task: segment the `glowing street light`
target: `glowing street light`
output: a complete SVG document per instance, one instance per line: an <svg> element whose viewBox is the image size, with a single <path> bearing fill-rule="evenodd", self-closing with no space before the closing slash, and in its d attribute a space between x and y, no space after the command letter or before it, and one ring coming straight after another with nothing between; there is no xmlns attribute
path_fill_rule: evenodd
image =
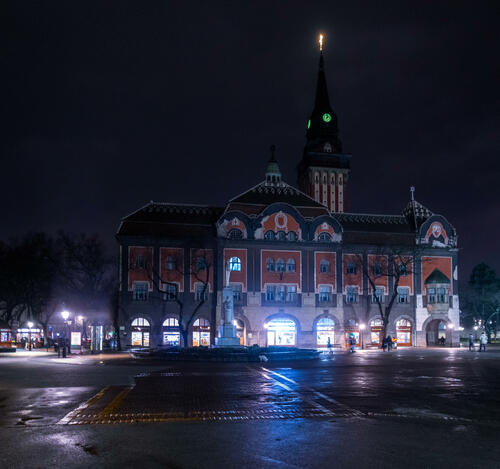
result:
<svg viewBox="0 0 500 469"><path fill-rule="evenodd" d="M70 313L66 310L65 310L61 312L61 315L65 322L66 321L67 321L69 317Z"/></svg>
<svg viewBox="0 0 500 469"><path fill-rule="evenodd" d="M66 330L67 330L65 335L63 351L63 358L66 357L66 347L68 347L68 354L71 354L70 346L68 342L68 338L69 326L68 319L70 315L70 312L66 310L61 311L61 315L66 325Z"/></svg>
<svg viewBox="0 0 500 469"><path fill-rule="evenodd" d="M446 326L450 329L453 329L454 327L453 323L450 323Z"/></svg>

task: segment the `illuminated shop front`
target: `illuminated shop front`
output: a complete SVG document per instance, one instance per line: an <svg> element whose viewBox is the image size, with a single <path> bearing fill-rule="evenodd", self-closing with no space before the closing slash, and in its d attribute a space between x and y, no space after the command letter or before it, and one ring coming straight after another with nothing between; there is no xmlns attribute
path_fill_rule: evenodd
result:
<svg viewBox="0 0 500 469"><path fill-rule="evenodd" d="M329 339L332 346L335 342L335 338L334 336L335 330L335 323L333 319L328 317L324 317L319 319L316 325L317 339L317 345L320 347L326 347Z"/></svg>
<svg viewBox="0 0 500 469"><path fill-rule="evenodd" d="M401 319L396 322L396 331L397 341L398 347L403 346L412 346L412 325L410 321L406 319Z"/></svg>
<svg viewBox="0 0 500 469"><path fill-rule="evenodd" d="M140 317L133 320L131 326L131 345L135 347L150 347L150 324L148 320Z"/></svg>
<svg viewBox="0 0 500 469"><path fill-rule="evenodd" d="M210 323L207 319L203 318L198 318L193 324L193 346L197 347L198 346L210 346Z"/></svg>
<svg viewBox="0 0 500 469"><path fill-rule="evenodd" d="M32 347L43 346L43 329L37 327L33 327L29 328L27 323L22 327L17 329L16 341L19 345L23 339L29 344L30 339L31 341Z"/></svg>
<svg viewBox="0 0 500 469"><path fill-rule="evenodd" d="M295 322L293 320L286 318L278 318L270 320L264 327L267 329L267 346L292 346L296 345L297 330Z"/></svg>
<svg viewBox="0 0 500 469"><path fill-rule="evenodd" d="M171 317L166 319L163 323L162 338L163 345L168 346L180 346L180 331L179 326L178 319Z"/></svg>
<svg viewBox="0 0 500 469"><path fill-rule="evenodd" d="M360 347L361 341L359 327L355 322L354 320L349 320L348 324L345 328L345 334L344 332L345 340L345 345L348 349L350 346L350 336L354 336L356 343L356 347Z"/></svg>
<svg viewBox="0 0 500 469"><path fill-rule="evenodd" d="M11 347L12 345L12 333L11 329L8 325L8 324L4 322L0 322L0 348L5 347Z"/></svg>
<svg viewBox="0 0 500 469"><path fill-rule="evenodd" d="M376 318L370 321L370 347L381 347L383 338L383 322L381 318Z"/></svg>

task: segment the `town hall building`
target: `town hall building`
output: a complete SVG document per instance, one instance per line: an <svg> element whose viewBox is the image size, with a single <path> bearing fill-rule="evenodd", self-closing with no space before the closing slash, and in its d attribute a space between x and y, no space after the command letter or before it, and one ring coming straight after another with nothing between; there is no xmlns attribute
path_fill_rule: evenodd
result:
<svg viewBox="0 0 500 469"><path fill-rule="evenodd" d="M152 347L178 345L185 340L190 347L215 345L223 322L222 291L227 285L233 289L234 323L241 345L319 347L344 347L352 335L360 347L379 347L384 334L390 334L400 347L434 345L439 343L458 345L459 312L457 270L457 236L455 228L441 215L432 212L411 197L399 214L370 214L349 212L349 186L351 155L345 152L339 134L337 118L328 95L324 55L321 50L314 107L307 123L305 148L297 168L298 186L288 184L283 179L273 147L261 182L237 195L223 207L152 201L121 220L117 235L120 251L120 305L123 343L135 347ZM381 314L388 306L391 313L384 319Z"/></svg>

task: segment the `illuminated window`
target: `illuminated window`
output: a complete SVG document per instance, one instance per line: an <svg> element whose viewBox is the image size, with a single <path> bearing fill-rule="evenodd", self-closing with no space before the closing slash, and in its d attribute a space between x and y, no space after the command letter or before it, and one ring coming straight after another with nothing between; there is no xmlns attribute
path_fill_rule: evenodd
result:
<svg viewBox="0 0 500 469"><path fill-rule="evenodd" d="M295 286L288 286L286 290L286 301L291 303L296 302L297 298L297 287Z"/></svg>
<svg viewBox="0 0 500 469"><path fill-rule="evenodd" d="M171 317L164 320L163 325L165 327L177 327L179 326L178 319Z"/></svg>
<svg viewBox="0 0 500 469"><path fill-rule="evenodd" d="M437 303L447 303L449 302L448 289L446 288L438 288L436 289L437 299Z"/></svg>
<svg viewBox="0 0 500 469"><path fill-rule="evenodd" d="M269 271L275 271L275 264L273 259L272 258L268 258L266 261L266 270Z"/></svg>
<svg viewBox="0 0 500 469"><path fill-rule="evenodd" d="M241 260L237 257L231 257L229 261L229 267L231 271L241 271Z"/></svg>
<svg viewBox="0 0 500 469"><path fill-rule="evenodd" d="M280 272L284 272L285 270L285 261L281 258L277 260L276 267L276 271Z"/></svg>
<svg viewBox="0 0 500 469"><path fill-rule="evenodd" d="M149 327L150 325L149 321L147 319L140 317L133 320L131 325L135 327Z"/></svg>
<svg viewBox="0 0 500 469"><path fill-rule="evenodd" d="M283 285L278 285L276 288L276 301L284 302L286 298L286 287Z"/></svg>
<svg viewBox="0 0 500 469"><path fill-rule="evenodd" d="M434 288L429 288L427 289L428 297L428 303L436 303L436 289Z"/></svg>
<svg viewBox="0 0 500 469"><path fill-rule="evenodd" d="M267 285L266 288L266 300L269 301L274 301L275 299L275 295L276 287L273 285Z"/></svg>
<svg viewBox="0 0 500 469"><path fill-rule="evenodd" d="M330 272L330 263L328 260L324 259L323 258L320 262L320 271L321 273L325 273Z"/></svg>

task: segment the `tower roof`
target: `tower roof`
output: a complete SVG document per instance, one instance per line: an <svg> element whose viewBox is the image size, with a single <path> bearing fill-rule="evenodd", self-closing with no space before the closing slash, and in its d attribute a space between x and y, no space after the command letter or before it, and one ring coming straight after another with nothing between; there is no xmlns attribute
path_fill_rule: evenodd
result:
<svg viewBox="0 0 500 469"><path fill-rule="evenodd" d="M324 151L330 153L342 153L342 145L338 135L338 126L337 117L331 106L326 79L324 54L321 47L320 52L318 74L315 98L314 107L307 125L307 134L306 132L307 141L306 150L311 151ZM325 143L327 146L328 150L324 150Z"/></svg>
<svg viewBox="0 0 500 469"><path fill-rule="evenodd" d="M431 284L450 284L450 281L447 276L442 273L441 271L436 268L435 268L431 274L425 279L425 283L426 285Z"/></svg>
<svg viewBox="0 0 500 469"><path fill-rule="evenodd" d="M276 148L275 145L271 145L270 149L271 151L271 156L268 162L265 177L266 175L266 184L281 184L282 180L282 175L277 161L275 157L275 152Z"/></svg>

